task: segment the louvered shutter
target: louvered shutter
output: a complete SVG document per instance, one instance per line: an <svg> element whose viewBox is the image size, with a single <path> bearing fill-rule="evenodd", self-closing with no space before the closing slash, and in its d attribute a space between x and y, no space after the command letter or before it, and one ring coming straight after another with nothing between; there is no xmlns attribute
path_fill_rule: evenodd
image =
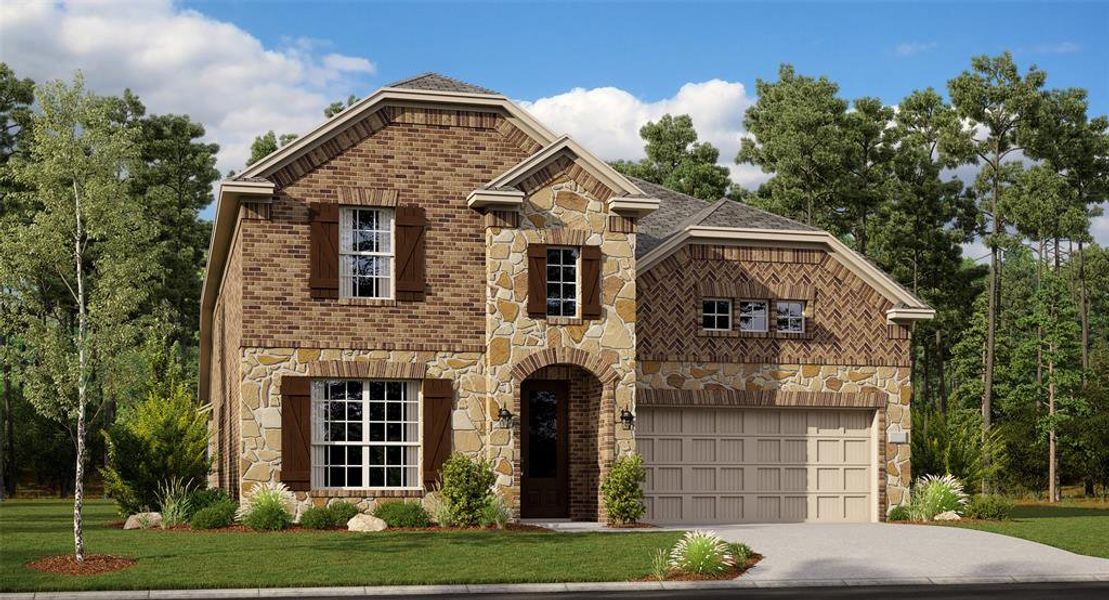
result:
<svg viewBox="0 0 1109 600"><path fill-rule="evenodd" d="M547 244L529 244L528 249L528 300L527 308L529 316L536 318L545 318L547 310Z"/></svg>
<svg viewBox="0 0 1109 600"><path fill-rule="evenodd" d="M310 378L297 376L283 376L281 382L282 405L281 410L281 461L280 480L293 491L308 491L310 487L311 457L311 391Z"/></svg>
<svg viewBox="0 0 1109 600"><path fill-rule="evenodd" d="M311 297L319 299L335 299L339 297L339 206L332 203L309 203L310 232L310 283Z"/></svg>
<svg viewBox="0 0 1109 600"><path fill-rule="evenodd" d="M425 297L425 269L426 219L424 210L421 206L407 205L397 207L395 211L396 246L396 298L400 301L422 301Z"/></svg>
<svg viewBox="0 0 1109 600"><path fill-rule="evenodd" d="M602 262L602 254L599 246L582 246L581 251L581 280L582 284L581 309L583 319L597 319L601 317L602 311L601 284Z"/></svg>
<svg viewBox="0 0 1109 600"><path fill-rule="evenodd" d="M441 468L451 451L451 415L454 395L452 379L424 379L423 384L423 478L425 490L430 491L434 489L438 481Z"/></svg>

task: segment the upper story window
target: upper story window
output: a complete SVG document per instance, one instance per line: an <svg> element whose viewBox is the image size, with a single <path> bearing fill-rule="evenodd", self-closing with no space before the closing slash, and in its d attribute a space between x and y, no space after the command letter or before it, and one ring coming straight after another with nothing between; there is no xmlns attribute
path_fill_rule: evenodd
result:
<svg viewBox="0 0 1109 600"><path fill-rule="evenodd" d="M577 316L578 267L579 249L571 247L547 247L547 315L559 317L573 317Z"/></svg>
<svg viewBox="0 0 1109 600"><path fill-rule="evenodd" d="M778 301L776 305L777 316L776 325L777 332L790 333L804 333L804 302L798 301Z"/></svg>
<svg viewBox="0 0 1109 600"><path fill-rule="evenodd" d="M702 320L704 329L711 331L727 331L732 329L732 301L729 299L712 298L714 299L703 299Z"/></svg>
<svg viewBox="0 0 1109 600"><path fill-rule="evenodd" d="M413 381L354 380L318 380L312 382L312 487L360 489L371 488L419 488L421 484L418 473L420 436L418 395Z"/></svg>
<svg viewBox="0 0 1109 600"><path fill-rule="evenodd" d="M768 329L768 305L767 301L761 300L744 300L739 302L739 330L745 332L766 332Z"/></svg>
<svg viewBox="0 0 1109 600"><path fill-rule="evenodd" d="M343 207L340 213L340 276L340 297L373 298L393 298L394 258L394 213L392 209L383 208Z"/></svg>

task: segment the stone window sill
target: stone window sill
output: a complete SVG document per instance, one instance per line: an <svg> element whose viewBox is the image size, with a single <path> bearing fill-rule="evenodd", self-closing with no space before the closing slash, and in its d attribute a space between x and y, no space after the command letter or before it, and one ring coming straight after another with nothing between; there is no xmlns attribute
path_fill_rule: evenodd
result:
<svg viewBox="0 0 1109 600"><path fill-rule="evenodd" d="M422 490L415 489L409 490L357 489L313 489L308 494L314 497L339 498L422 498L426 493Z"/></svg>
<svg viewBox="0 0 1109 600"><path fill-rule="evenodd" d="M732 338L767 339L785 339L808 340L813 338L812 333L807 331L800 333L792 333L772 331L768 332L750 332L734 330L727 330L721 331L698 328L697 335L701 337Z"/></svg>
<svg viewBox="0 0 1109 600"><path fill-rule="evenodd" d="M552 317L548 316L546 319L549 325L561 326L580 325L586 323L585 319L578 317Z"/></svg>
<svg viewBox="0 0 1109 600"><path fill-rule="evenodd" d="M397 306L397 299L365 298L351 298L338 298L338 304L343 305L368 306Z"/></svg>

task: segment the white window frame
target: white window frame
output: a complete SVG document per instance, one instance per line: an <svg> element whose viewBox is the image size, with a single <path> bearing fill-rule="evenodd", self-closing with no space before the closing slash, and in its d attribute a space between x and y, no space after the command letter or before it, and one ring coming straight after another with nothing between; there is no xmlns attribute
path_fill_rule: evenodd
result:
<svg viewBox="0 0 1109 600"><path fill-rule="evenodd" d="M701 322L703 330L708 331L730 331L733 329L734 313L734 306L732 298L721 298L714 297L710 298L702 298ZM726 317L728 326L723 328L719 327L704 327L704 319L708 316L713 317L713 320L718 326L720 317ZM723 302L726 306L726 312L715 311L709 312L705 310L705 304L710 302L715 303Z"/></svg>
<svg viewBox="0 0 1109 600"><path fill-rule="evenodd" d="M395 212L392 208L371 206L344 206L340 208L339 262L340 298L351 298L391 299L395 296L396 240ZM359 256L378 257L387 261L387 276L373 278L384 282L387 289L375 296L355 295L353 264ZM387 249L374 251L360 251L353 248L354 217L356 212L378 212L378 219L387 221L386 227L372 230L387 234L386 239Z"/></svg>
<svg viewBox="0 0 1109 600"><path fill-rule="evenodd" d="M423 405L419 382L414 380L378 379L371 380L337 378L312 380L311 388L311 488L325 490L422 490L422 447ZM327 394L329 384L358 382L362 385L361 398L361 419L352 421L346 419L350 413L345 413L343 423L361 423L362 440L328 441L325 428L329 423L325 413L331 400ZM327 451L336 446L361 448L361 485L326 485ZM383 431L387 432L389 404L401 404L402 419L399 423L402 432L408 439L400 441L370 440L371 425L380 424ZM397 466L388 463L388 448L400 447L403 465L400 465L402 485L388 485L387 468ZM388 385L397 383L402 385L403 400L395 401L388 399ZM383 485L370 485L370 470L385 467ZM371 402L383 402L385 412L382 420L371 419ZM386 397L381 399L371 399L371 384L385 383ZM386 462L382 464L371 464L371 455L374 448L384 448ZM404 405L408 405L408 409L415 412L415 420L403 419ZM408 478L407 484L402 480Z"/></svg>
<svg viewBox="0 0 1109 600"><path fill-rule="evenodd" d="M776 331L783 333L794 334L801 334L805 333L805 316L806 302L798 300L778 300L775 304L776 326ZM787 313L785 317L780 313L783 306L787 308ZM797 315L791 314L790 308L797 307ZM786 323L786 328L782 327L783 318ZM799 328L792 329L795 322Z"/></svg>
<svg viewBox="0 0 1109 600"><path fill-rule="evenodd" d="M581 248L572 246L547 246L547 272L543 274L546 281L546 316L554 318L577 318L581 313ZM550 287L552 283L549 277L551 251L568 251L574 252L574 282L558 281L560 292L564 292L566 286L574 285L574 314L552 314L550 302L552 298L550 294ZM568 265L560 264L560 269L565 269ZM557 300L563 301L565 299L560 296ZM560 303L560 309L564 307Z"/></svg>
<svg viewBox="0 0 1109 600"><path fill-rule="evenodd" d="M738 301L738 310L736 319L738 330L742 332L751 333L763 333L768 332L769 324L769 310L770 304L768 300L754 299L742 299ZM743 325L744 312L744 305L750 305L753 304L762 304L762 329ZM753 317L757 320L758 316L756 313Z"/></svg>

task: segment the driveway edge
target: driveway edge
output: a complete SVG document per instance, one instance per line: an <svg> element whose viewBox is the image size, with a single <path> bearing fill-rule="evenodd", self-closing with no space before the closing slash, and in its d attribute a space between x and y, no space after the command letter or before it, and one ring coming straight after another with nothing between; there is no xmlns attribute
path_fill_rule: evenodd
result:
<svg viewBox="0 0 1109 600"><path fill-rule="evenodd" d="M249 598L379 597L385 596L435 595L530 594L543 593L690 590L733 588L796 588L864 586L997 584L1002 583L1056 583L1109 581L1109 574L995 577L882 578L759 580L741 577L733 580L653 582L580 582L524 584L481 584L278 588L252 588L59 592L30 592L0 593L0 600L96 600L109 598L123 600L215 600Z"/></svg>

